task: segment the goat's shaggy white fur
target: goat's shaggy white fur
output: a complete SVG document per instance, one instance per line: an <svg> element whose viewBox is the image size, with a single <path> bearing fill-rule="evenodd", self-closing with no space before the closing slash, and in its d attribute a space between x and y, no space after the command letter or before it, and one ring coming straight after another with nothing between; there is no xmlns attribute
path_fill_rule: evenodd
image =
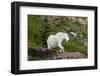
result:
<svg viewBox="0 0 100 76"><path fill-rule="evenodd" d="M59 32L57 33L55 34L57 35L50 35L47 40L47 44L48 48L49 49L53 48L58 47L60 48L60 52L64 52L64 47L62 45L63 40L65 39L67 42L69 39L69 35L67 33Z"/></svg>

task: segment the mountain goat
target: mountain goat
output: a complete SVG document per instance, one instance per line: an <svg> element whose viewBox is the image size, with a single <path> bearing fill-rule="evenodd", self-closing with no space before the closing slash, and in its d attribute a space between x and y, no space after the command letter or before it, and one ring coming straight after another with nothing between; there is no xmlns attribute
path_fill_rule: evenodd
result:
<svg viewBox="0 0 100 76"><path fill-rule="evenodd" d="M48 48L49 49L53 48L58 47L60 48L60 52L64 52L64 47L62 45L63 40L64 40L68 41L69 39L69 35L67 33L59 32L54 35L50 35L47 40L47 44Z"/></svg>

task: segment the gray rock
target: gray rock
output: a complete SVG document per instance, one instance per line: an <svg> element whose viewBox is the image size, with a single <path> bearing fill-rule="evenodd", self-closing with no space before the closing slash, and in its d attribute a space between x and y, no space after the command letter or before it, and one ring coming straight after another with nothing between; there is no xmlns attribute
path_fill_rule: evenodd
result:
<svg viewBox="0 0 100 76"><path fill-rule="evenodd" d="M59 54L52 59L77 59L81 58L85 58L87 57L83 54L79 52L65 52L67 53L63 53Z"/></svg>

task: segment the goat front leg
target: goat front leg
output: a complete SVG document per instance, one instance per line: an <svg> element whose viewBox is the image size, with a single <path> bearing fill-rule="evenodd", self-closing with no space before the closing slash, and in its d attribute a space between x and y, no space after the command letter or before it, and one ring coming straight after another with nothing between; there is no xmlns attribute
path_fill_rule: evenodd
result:
<svg viewBox="0 0 100 76"><path fill-rule="evenodd" d="M64 53L64 47L62 46L62 42L60 41L58 42L58 46L60 49L60 53Z"/></svg>
<svg viewBox="0 0 100 76"><path fill-rule="evenodd" d="M62 53L66 52L64 50L64 48L63 46Z"/></svg>

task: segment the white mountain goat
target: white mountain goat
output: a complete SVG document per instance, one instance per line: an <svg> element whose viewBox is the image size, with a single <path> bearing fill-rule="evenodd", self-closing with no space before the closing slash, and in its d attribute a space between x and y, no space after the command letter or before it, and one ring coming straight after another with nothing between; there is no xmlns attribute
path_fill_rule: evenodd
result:
<svg viewBox="0 0 100 76"><path fill-rule="evenodd" d="M64 52L64 47L62 45L63 40L64 40L68 41L69 39L69 35L67 33L59 32L54 35L50 35L47 40L47 44L48 48L49 49L53 48L58 47L60 48L60 52Z"/></svg>

